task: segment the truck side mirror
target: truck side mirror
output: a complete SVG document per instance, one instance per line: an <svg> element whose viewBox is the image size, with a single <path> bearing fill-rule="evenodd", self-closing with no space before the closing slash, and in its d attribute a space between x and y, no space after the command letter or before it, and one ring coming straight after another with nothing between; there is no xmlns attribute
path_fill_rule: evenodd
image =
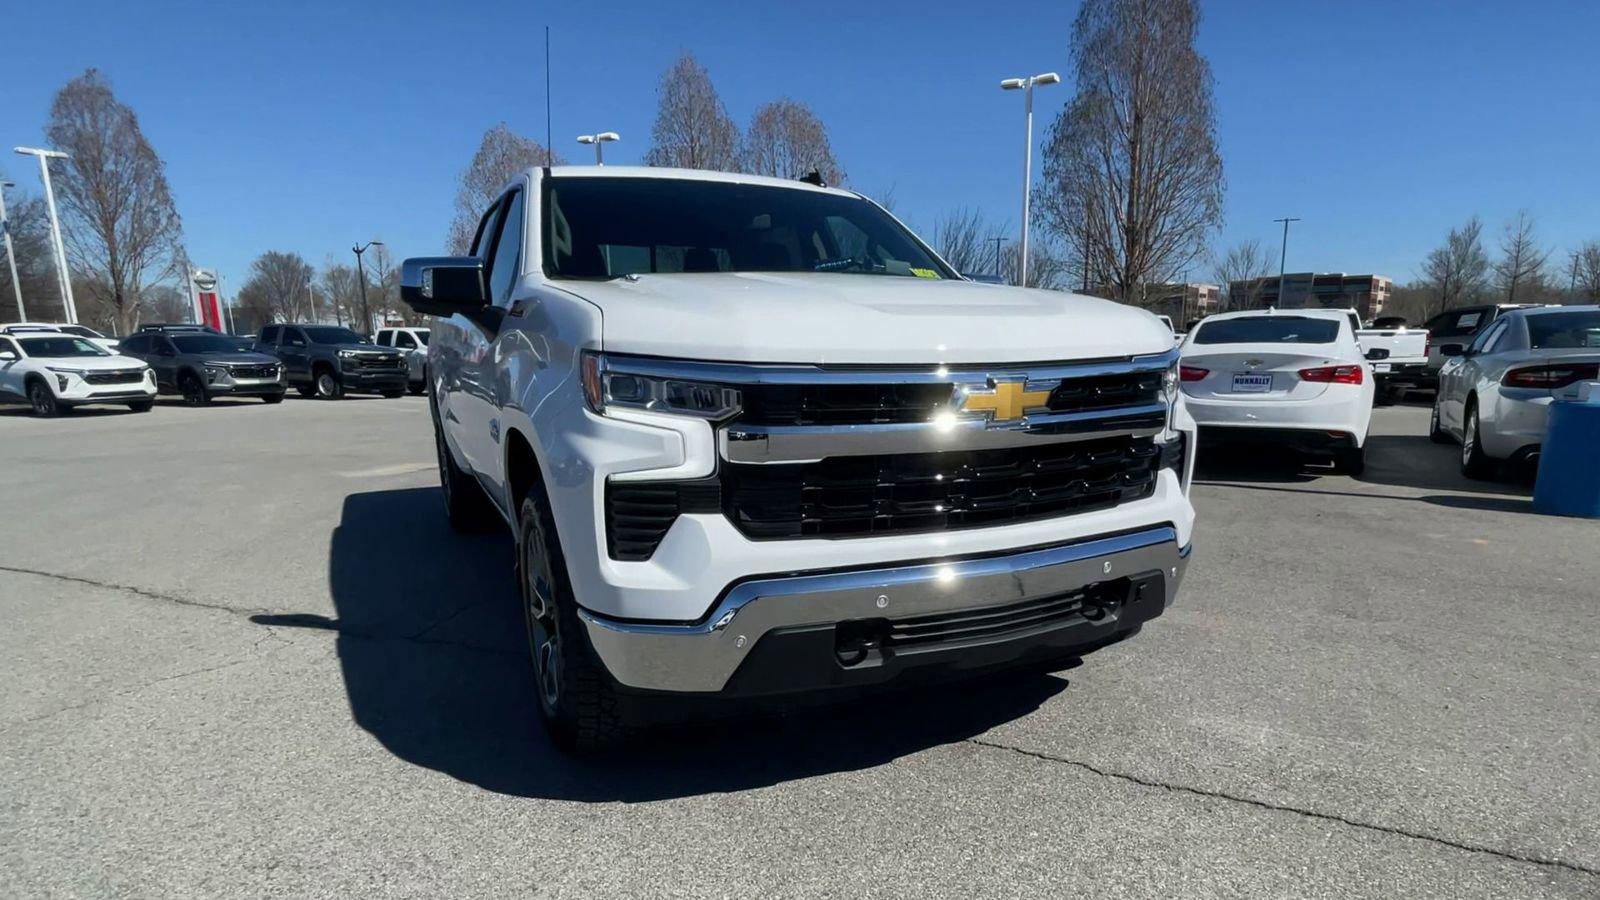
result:
<svg viewBox="0 0 1600 900"><path fill-rule="evenodd" d="M419 313L447 317L458 312L469 314L489 305L488 295L483 275L483 261L475 257L419 257L406 259L402 264L401 281L401 299Z"/></svg>
<svg viewBox="0 0 1600 900"><path fill-rule="evenodd" d="M1464 345L1458 343L1442 344L1439 349L1442 356L1447 357L1458 357L1464 355L1465 351Z"/></svg>

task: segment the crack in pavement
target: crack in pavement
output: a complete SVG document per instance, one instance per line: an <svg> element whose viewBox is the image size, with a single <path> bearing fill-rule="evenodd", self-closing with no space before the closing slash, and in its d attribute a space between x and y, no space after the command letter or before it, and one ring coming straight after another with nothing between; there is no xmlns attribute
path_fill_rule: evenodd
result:
<svg viewBox="0 0 1600 900"><path fill-rule="evenodd" d="M27 575L73 583L109 590L126 592L150 600L239 615L270 611L263 608L243 608L208 602L152 591L134 586L98 580L86 577L69 575L0 564L0 572Z"/></svg>
<svg viewBox="0 0 1600 900"><path fill-rule="evenodd" d="M986 748L1010 752L1042 761L1072 766L1100 777L1166 791L1245 805L1265 810L1290 813L1298 816L1392 836L1406 837L1468 852L1488 855L1509 861L1565 870L1591 876L1600 876L1600 869L1560 859L1533 856L1397 827L1370 823L1331 813L1326 813L1218 791L1161 781L1107 769L1082 761L978 738L966 738L963 742Z"/></svg>

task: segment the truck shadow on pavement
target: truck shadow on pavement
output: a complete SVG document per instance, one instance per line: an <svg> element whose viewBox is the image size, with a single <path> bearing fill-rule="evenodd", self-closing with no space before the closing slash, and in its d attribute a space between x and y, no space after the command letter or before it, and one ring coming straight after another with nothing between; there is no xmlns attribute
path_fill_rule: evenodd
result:
<svg viewBox="0 0 1600 900"><path fill-rule="evenodd" d="M438 488L367 492L348 496L330 543L329 580L336 618L310 614L264 614L251 617L259 625L333 630L353 719L397 757L486 789L510 795L580 801L635 802L750 789L826 773L871 768L931 747L963 740L1030 713L1068 686L1064 677L1045 673L1022 673L926 691L896 694L778 716L735 718L656 729L613 758L577 761L558 752L540 726L512 565L513 551L509 535L460 536L447 527Z"/></svg>
<svg viewBox="0 0 1600 900"><path fill-rule="evenodd" d="M1474 481L1459 473L1459 446L1435 444L1424 435L1369 435L1366 445L1366 469L1355 481L1370 484L1435 491L1444 490L1508 498L1525 497L1531 492L1530 473L1510 467L1495 481ZM1309 484L1333 478L1332 484L1344 479L1328 465L1311 461L1294 452L1280 448L1233 445L1208 449L1202 444L1197 457L1195 479L1203 483L1240 482L1290 484ZM1521 505L1502 501L1486 504L1489 508L1512 507ZM1444 503L1448 505L1475 506L1470 503Z"/></svg>

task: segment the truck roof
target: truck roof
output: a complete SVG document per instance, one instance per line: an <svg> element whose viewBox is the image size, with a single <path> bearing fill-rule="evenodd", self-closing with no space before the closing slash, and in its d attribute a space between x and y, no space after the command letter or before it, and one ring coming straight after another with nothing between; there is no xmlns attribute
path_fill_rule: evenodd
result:
<svg viewBox="0 0 1600 900"><path fill-rule="evenodd" d="M851 197L860 197L855 192L835 187L820 187L804 181L741 173L645 166L624 166L562 165L548 168L550 175L557 178L590 177L672 179L760 185L810 191L817 191Z"/></svg>

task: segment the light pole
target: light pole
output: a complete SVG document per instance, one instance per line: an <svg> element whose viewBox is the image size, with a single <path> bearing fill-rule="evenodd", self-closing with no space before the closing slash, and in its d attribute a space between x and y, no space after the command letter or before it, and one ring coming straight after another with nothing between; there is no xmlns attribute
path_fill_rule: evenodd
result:
<svg viewBox="0 0 1600 900"><path fill-rule="evenodd" d="M10 275L13 285L18 313L18 321L27 321L20 285L20 282L15 262L14 250L4 203L4 189L16 186L13 182L6 181L0 181L0 235L3 235Z"/></svg>
<svg viewBox="0 0 1600 900"><path fill-rule="evenodd" d="M987 239L995 243L995 257L994 274L997 278L1000 276L1001 260L1001 243L1008 239L1003 236L996 236L989 239Z"/></svg>
<svg viewBox="0 0 1600 900"><path fill-rule="evenodd" d="M1031 167L1032 135L1032 96L1034 86L1060 83L1058 73L1051 72L1022 78L1012 78L1001 81L1001 87L1005 90L1023 90L1025 95L1026 135L1022 195L1022 213L1018 271L1018 286L1027 287L1027 277Z"/></svg>
<svg viewBox="0 0 1600 900"><path fill-rule="evenodd" d="M602 132L597 134L577 136L577 141L582 144L593 144L595 149L596 161L597 166L603 165L603 143L617 141L621 137L615 132Z"/></svg>
<svg viewBox="0 0 1600 900"><path fill-rule="evenodd" d="M363 244L353 245L352 249L356 256L358 265L358 280L360 287L360 295L364 320L364 329L370 330L372 325L370 310L368 304L362 254L369 248L373 246L384 246L383 241L373 240Z"/></svg>
<svg viewBox="0 0 1600 900"><path fill-rule="evenodd" d="M1300 218L1287 217L1273 220L1283 224L1283 234L1280 258L1280 275L1278 289L1277 306L1283 309L1284 299L1284 281L1287 239L1290 223L1300 221Z"/></svg>
<svg viewBox="0 0 1600 900"><path fill-rule="evenodd" d="M38 148L16 147L15 152L21 155L35 156L39 162L51 228L53 250L56 256L59 286L68 323L74 324L78 322L70 281L70 275L60 228L47 160L53 158L66 159L70 158L66 153Z"/></svg>

